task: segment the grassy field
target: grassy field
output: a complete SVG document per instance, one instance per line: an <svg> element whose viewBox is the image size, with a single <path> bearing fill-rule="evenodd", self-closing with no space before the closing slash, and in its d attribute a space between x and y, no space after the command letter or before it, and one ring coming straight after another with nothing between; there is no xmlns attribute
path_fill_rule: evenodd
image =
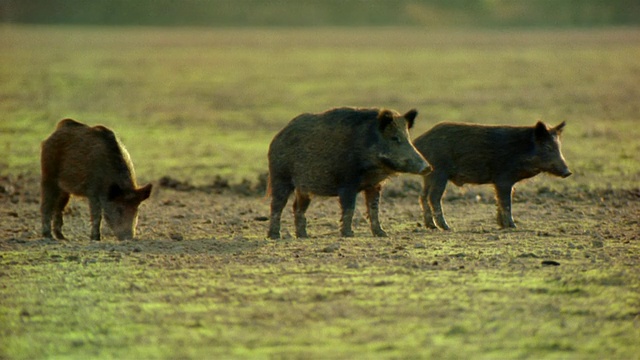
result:
<svg viewBox="0 0 640 360"><path fill-rule="evenodd" d="M428 31L420 28L348 29L183 29L1 26L0 32L0 359L67 358L456 358L640 358L640 129L640 29L621 29L568 31ZM414 137L442 120L501 124L568 123L563 138L563 152L574 175L564 180L541 175L519 186L514 206L518 230L497 231L490 187L449 188L444 207L454 232L427 231L421 226L415 178L406 176L391 180L380 218L391 234L387 239L370 238L359 199L355 239L337 237L337 202L319 199L310 206L310 240L300 241L287 236L277 242L265 240L268 202L261 194L244 195L232 190L209 191L217 175L237 185L245 178L254 183L266 170L266 150L273 135L296 115L344 105L389 107L402 112L414 107L419 110ZM113 128L125 143L134 161L139 182L155 182L156 193L142 206L138 241L118 242L111 236L99 243L88 241L88 211L85 202L73 200L65 218L69 242L40 240L38 204L39 144L64 116ZM159 186L158 179L165 176L198 186L186 192ZM283 229L292 229L291 214L283 215Z"/></svg>
<svg viewBox="0 0 640 360"><path fill-rule="evenodd" d="M140 177L149 181L168 174L206 184L214 174L250 179L266 170L266 148L274 133L300 112L315 112L342 105L391 107L402 112L414 107L421 112L414 133L419 134L441 120L507 124L532 124L539 119L554 124L566 119L565 155L577 171L573 183L620 188L637 185L639 143L637 127L640 68L640 32L633 30L577 32L473 33L428 32L422 29L290 30L190 30L10 27L2 29L0 65L2 123L0 141L4 155L0 163L2 173L37 172L39 142L52 131L58 119L69 116L92 124L101 123L116 129L130 150Z"/></svg>

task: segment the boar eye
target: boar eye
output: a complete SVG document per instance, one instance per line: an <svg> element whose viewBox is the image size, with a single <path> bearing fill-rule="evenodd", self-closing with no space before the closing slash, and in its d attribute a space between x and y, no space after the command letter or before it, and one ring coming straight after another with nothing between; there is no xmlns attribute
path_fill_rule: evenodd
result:
<svg viewBox="0 0 640 360"><path fill-rule="evenodd" d="M391 138L391 142L392 141L399 144L401 141L400 137L398 136L392 136Z"/></svg>

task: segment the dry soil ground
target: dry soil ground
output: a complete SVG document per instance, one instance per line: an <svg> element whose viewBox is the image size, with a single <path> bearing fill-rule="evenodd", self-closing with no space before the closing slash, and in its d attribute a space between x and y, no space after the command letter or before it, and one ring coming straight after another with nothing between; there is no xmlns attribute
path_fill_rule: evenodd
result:
<svg viewBox="0 0 640 360"><path fill-rule="evenodd" d="M637 335L640 331L639 236L640 195L639 190L560 193L525 183L515 197L514 214L519 225L518 230L499 231L494 221L494 204L489 188L450 189L444 207L454 232L425 230L421 225L415 180L398 178L390 182L384 199L381 219L391 235L386 239L371 238L359 198L355 239L338 238L338 205L336 199L316 199L309 211L309 240L290 238L292 215L285 212L282 241L265 240L269 201L260 193L261 183L227 186L219 179L210 186L193 187L173 179L158 180L153 197L141 207L138 240L121 242L107 235L102 242L90 241L87 202L73 199L65 215L67 242L40 239L38 176L9 177L0 180L0 244L5 311L8 356L26 357L55 355L172 358L197 358L202 356L351 357L367 353L385 357L431 356L449 358L460 356L535 357L539 356L598 357L605 353L621 359L635 356Z"/></svg>

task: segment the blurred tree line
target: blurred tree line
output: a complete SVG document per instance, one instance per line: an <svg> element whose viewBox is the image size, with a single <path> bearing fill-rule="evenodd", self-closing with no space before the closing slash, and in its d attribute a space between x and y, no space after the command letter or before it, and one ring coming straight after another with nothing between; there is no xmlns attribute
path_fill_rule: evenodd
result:
<svg viewBox="0 0 640 360"><path fill-rule="evenodd" d="M484 27L521 26L570 27L622 25L640 25L640 0L0 0L0 21L7 23L124 25L181 26L389 26L412 25L436 27L461 26L480 26Z"/></svg>

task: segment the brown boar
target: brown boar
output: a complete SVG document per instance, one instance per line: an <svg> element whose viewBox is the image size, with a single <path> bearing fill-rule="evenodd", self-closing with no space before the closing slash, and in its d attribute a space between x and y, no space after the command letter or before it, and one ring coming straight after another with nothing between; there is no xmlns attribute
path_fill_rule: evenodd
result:
<svg viewBox="0 0 640 360"><path fill-rule="evenodd" d="M503 228L515 227L511 209L513 186L519 181L544 172L565 178L571 175L561 151L560 136L565 125L565 121L553 128L548 128L544 123L539 122L534 126L527 127L505 126L494 126L454 123L440 123L416 139L414 143L417 148L432 166L433 171L423 174L423 187L420 202L423 211L425 226L433 228L449 229L442 210L441 200L448 180L461 187L465 183L476 184L494 184L497 197L497 218L499 226Z"/></svg>
<svg viewBox="0 0 640 360"><path fill-rule="evenodd" d="M67 204L71 194L88 198L91 216L91 240L100 240L101 236L100 228L102 215L119 240L134 238L139 204L150 196L152 184L137 188L133 166L128 153L112 131L103 126L90 127L71 119L64 119L59 122L55 131L41 145L41 199L42 235L46 238L52 238L51 225L53 217L53 233L57 239L65 239L62 233L63 219L63 211Z"/></svg>
<svg viewBox="0 0 640 360"><path fill-rule="evenodd" d="M341 235L347 237L353 236L352 223L357 193L364 192L371 229L374 236L387 236L380 225L378 216L382 182L393 174L400 172L421 173L427 169L428 164L411 143L408 131L413 125L418 111L412 110L403 115L390 110L345 108L338 108L317 114L303 114L296 117L274 137L270 145L268 156L269 164L269 190L272 198L269 237L275 239L279 238L281 214L289 196L295 191L293 207L296 236L300 238L307 237L305 213L310 203L312 194L322 196L338 196L342 210Z"/></svg>

